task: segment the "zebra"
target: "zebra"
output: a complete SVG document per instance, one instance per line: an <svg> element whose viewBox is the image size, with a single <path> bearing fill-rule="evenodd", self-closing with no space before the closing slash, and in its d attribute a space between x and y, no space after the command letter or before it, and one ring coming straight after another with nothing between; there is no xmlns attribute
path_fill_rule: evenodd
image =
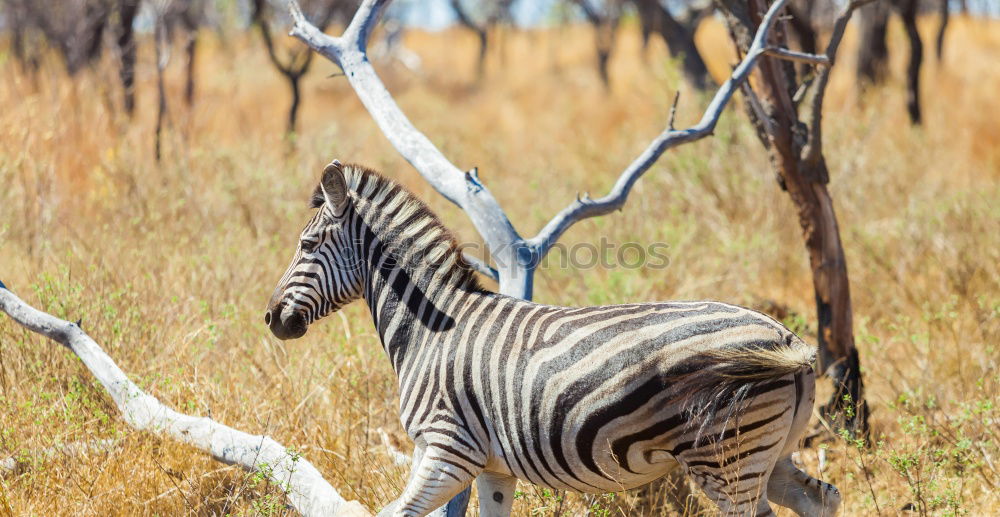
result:
<svg viewBox="0 0 1000 517"><path fill-rule="evenodd" d="M726 515L774 515L769 502L788 507L799 515L835 515L841 499L838 489L799 470L790 459L814 404L816 349L768 316L739 306L710 301L679 301L571 308L539 304L495 293L481 287L455 239L426 205L398 184L365 167L336 161L326 166L312 196L313 215L302 231L294 256L269 301L264 320L277 339L295 339L305 334L310 324L360 298L365 301L399 384L401 425L416 444L406 489L379 515L422 516L443 505L475 481L480 495L480 516L509 516L517 479L555 489L602 494L642 486L680 467Z"/></svg>

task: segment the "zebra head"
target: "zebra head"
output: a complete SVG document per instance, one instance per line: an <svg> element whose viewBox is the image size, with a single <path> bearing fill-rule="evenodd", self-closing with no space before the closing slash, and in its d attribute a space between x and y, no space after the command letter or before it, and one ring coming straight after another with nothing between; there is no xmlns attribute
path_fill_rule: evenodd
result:
<svg viewBox="0 0 1000 517"><path fill-rule="evenodd" d="M312 197L312 206L319 209L301 232L298 245L290 265L279 282L269 301L264 320L274 335L280 339L295 339L304 335L310 324L360 297L363 284L362 264L355 248L358 243L351 231L355 219L342 164L336 160L327 165Z"/></svg>

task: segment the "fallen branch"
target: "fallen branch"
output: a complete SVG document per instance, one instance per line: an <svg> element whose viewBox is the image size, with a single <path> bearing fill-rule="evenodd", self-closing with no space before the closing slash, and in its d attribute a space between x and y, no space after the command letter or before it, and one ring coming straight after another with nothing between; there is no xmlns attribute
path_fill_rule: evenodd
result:
<svg viewBox="0 0 1000 517"><path fill-rule="evenodd" d="M65 346L73 352L104 387L114 401L126 423L137 430L159 433L208 453L221 462L238 465L248 470L263 473L284 490L291 506L304 516L332 515L351 516L372 515L356 501L347 501L325 480L314 466L294 451L263 435L252 435L229 427L205 417L195 417L176 412L142 390L132 382L95 341L76 324L60 319L31 307L11 292L0 281L0 309L25 328L45 336Z"/></svg>
<svg viewBox="0 0 1000 517"><path fill-rule="evenodd" d="M101 439L89 441L81 441L55 445L41 450L33 451L25 455L10 457L0 462L0 472L19 474L28 469L35 459L45 460L57 455L68 457L86 456L91 453L96 453L106 452L114 448L118 441L114 439Z"/></svg>

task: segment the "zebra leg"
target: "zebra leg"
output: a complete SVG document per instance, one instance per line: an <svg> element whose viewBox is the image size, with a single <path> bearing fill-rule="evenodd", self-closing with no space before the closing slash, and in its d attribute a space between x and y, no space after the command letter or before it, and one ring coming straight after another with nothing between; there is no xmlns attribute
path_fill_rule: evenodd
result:
<svg viewBox="0 0 1000 517"><path fill-rule="evenodd" d="M796 467L792 462L790 456L786 456L777 462L770 478L767 489L768 498L777 504L791 509L799 516L831 517L836 515L841 499L840 493L836 487L812 477Z"/></svg>
<svg viewBox="0 0 1000 517"><path fill-rule="evenodd" d="M495 473L485 472L477 478L477 485L479 497L480 517L508 517L511 512L517 479L513 477Z"/></svg>
<svg viewBox="0 0 1000 517"><path fill-rule="evenodd" d="M469 470L459 462L454 460L448 451L429 444L415 460L408 483L401 496L395 501L379 512L379 517L421 517L444 505L453 497L469 486L482 469Z"/></svg>
<svg viewBox="0 0 1000 517"><path fill-rule="evenodd" d="M768 480L775 465L784 454L788 434L794 420L794 407L784 401L795 396L793 390L789 387L756 397L739 418L705 429L707 441L699 446L692 440L675 445L675 450L681 449L676 459L711 500L718 504L723 516L774 516L768 501Z"/></svg>

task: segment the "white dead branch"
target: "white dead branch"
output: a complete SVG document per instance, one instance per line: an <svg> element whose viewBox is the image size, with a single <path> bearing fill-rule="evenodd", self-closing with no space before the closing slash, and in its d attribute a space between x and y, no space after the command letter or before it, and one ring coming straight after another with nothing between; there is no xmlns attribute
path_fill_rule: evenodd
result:
<svg viewBox="0 0 1000 517"><path fill-rule="evenodd" d="M105 388L114 401L126 423L137 430L159 433L208 453L218 460L268 475L275 484L283 488L291 505L304 516L362 516L371 514L356 501L347 501L322 477L317 469L297 453L266 436L249 434L229 427L205 417L195 417L176 412L139 388L89 336L76 324L60 319L31 307L11 292L0 281L0 309L25 328L45 336L69 348Z"/></svg>
<svg viewBox="0 0 1000 517"><path fill-rule="evenodd" d="M23 456L13 456L0 461L0 472L14 474L18 474L28 469L35 461L44 461L57 456L66 457L82 457L94 453L102 453L107 452L114 448L119 441L112 439L98 439L100 440L82 441L59 444L40 450L31 452Z"/></svg>

